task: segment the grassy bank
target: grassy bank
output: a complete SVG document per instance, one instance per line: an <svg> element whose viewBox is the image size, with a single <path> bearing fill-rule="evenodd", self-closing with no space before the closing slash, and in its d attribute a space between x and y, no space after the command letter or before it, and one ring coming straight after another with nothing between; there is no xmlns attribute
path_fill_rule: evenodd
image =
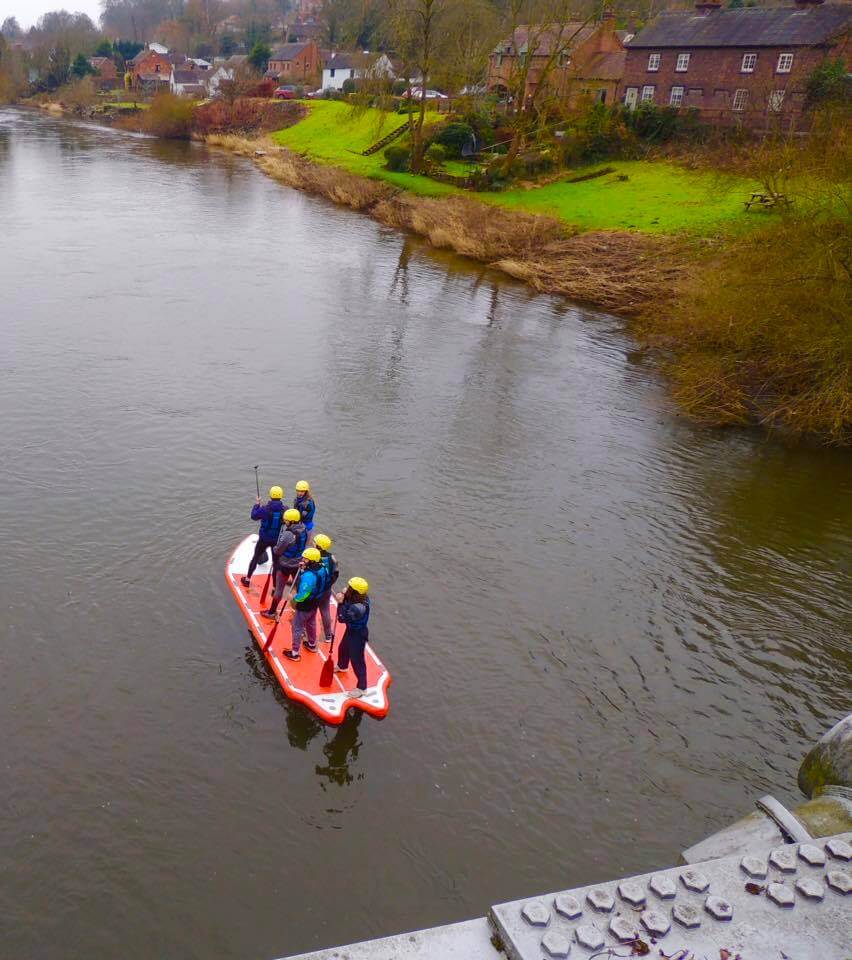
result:
<svg viewBox="0 0 852 960"><path fill-rule="evenodd" d="M755 215L746 214L743 203L755 187L753 179L684 169L668 162L616 161L605 164L614 171L603 177L572 183L568 181L582 171L572 171L556 182L497 193L481 193L474 196L480 202L559 219L569 225L589 230L638 230L650 233L690 232L701 237L753 224ZM465 193L455 187L418 176L384 170L383 151L366 158L359 154L404 121L404 116L367 108L357 111L341 101L317 101L310 104L309 113L299 124L273 135L276 142L319 163L331 164L369 178L382 180L423 196L442 196ZM453 173L464 173L464 165L456 163Z"/></svg>

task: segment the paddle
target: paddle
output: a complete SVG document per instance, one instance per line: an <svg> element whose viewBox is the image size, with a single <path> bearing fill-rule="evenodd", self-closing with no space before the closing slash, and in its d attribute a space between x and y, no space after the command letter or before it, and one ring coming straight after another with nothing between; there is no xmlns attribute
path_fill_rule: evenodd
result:
<svg viewBox="0 0 852 960"><path fill-rule="evenodd" d="M280 617L290 600L294 594L296 589L298 570L294 572L291 588L288 594L284 599L281 609L278 614L278 618L275 623L263 648L264 653L268 650L274 638L281 621Z"/></svg>
<svg viewBox="0 0 852 960"><path fill-rule="evenodd" d="M258 472L259 468L259 465L255 465L254 468L256 479L256 484L257 496L258 502L260 499L259 476Z"/></svg>
<svg viewBox="0 0 852 960"><path fill-rule="evenodd" d="M323 664L320 676L319 683L319 687L328 687L332 685L334 674L334 660L333 656L337 627L339 623L339 619L336 612L335 623L335 627L329 651L328 657Z"/></svg>

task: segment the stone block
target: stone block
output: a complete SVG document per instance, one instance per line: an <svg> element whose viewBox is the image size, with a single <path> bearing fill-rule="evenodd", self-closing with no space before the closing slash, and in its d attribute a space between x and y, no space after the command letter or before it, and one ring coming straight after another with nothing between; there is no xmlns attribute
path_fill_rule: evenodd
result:
<svg viewBox="0 0 852 960"><path fill-rule="evenodd" d="M790 888L783 884L779 883L770 883L767 888L767 897L779 906L784 907L793 907L795 902L794 894Z"/></svg>
<svg viewBox="0 0 852 960"><path fill-rule="evenodd" d="M578 899L572 894L559 894L554 897L554 908L558 914L569 919L575 919L582 915L583 910Z"/></svg>
<svg viewBox="0 0 852 960"><path fill-rule="evenodd" d="M762 858L754 856L744 856L740 862L740 867L749 877L762 879L767 876L768 868L767 861Z"/></svg>
<svg viewBox="0 0 852 960"><path fill-rule="evenodd" d="M667 915L657 910L650 909L644 911L641 915L641 923L650 934L657 937L662 937L669 931L671 924Z"/></svg>
<svg viewBox="0 0 852 960"><path fill-rule="evenodd" d="M672 917L678 924L688 929L700 927L701 923L701 915L698 909L690 903L678 903L673 906L672 911Z"/></svg>
<svg viewBox="0 0 852 960"><path fill-rule="evenodd" d="M796 848L791 846L785 846L774 849L769 856L769 864L782 872L789 873L795 873L797 868L796 855Z"/></svg>
<svg viewBox="0 0 852 960"><path fill-rule="evenodd" d="M599 912L610 912L613 910L615 901L612 895L606 890L602 888L595 888L587 893L587 900L594 909Z"/></svg>
<svg viewBox="0 0 852 960"><path fill-rule="evenodd" d="M579 945L589 950L599 950L604 944L604 938L597 926L593 924L582 924L575 929L575 939Z"/></svg>
<svg viewBox="0 0 852 960"><path fill-rule="evenodd" d="M826 879L828 886L838 893L845 895L849 894L852 889L852 877L846 872L839 870L833 870L826 873Z"/></svg>
<svg viewBox="0 0 852 960"><path fill-rule="evenodd" d="M822 881L816 878L803 878L798 879L795 885L796 889L800 894L808 899L819 901L823 900L825 895L825 887Z"/></svg>
<svg viewBox="0 0 852 960"><path fill-rule="evenodd" d="M524 904L521 913L526 922L534 926L546 927L550 919L550 911L545 904L537 900L533 900Z"/></svg>
<svg viewBox="0 0 852 960"><path fill-rule="evenodd" d="M687 889L693 892L702 893L708 890L710 884L709 880L705 874L697 870L686 870L680 876L681 882Z"/></svg>
<svg viewBox="0 0 852 960"><path fill-rule="evenodd" d="M659 899L675 899L677 890L675 883L668 876L662 875L654 875L649 882L649 888Z"/></svg>
<svg viewBox="0 0 852 960"><path fill-rule="evenodd" d="M621 881L617 888L618 893L622 900L635 907L643 906L646 901L646 896L644 887L637 881L631 880Z"/></svg>
<svg viewBox="0 0 852 960"><path fill-rule="evenodd" d="M541 946L550 957L557 958L567 958L571 950L571 943L567 935L554 930L550 930L542 937Z"/></svg>
<svg viewBox="0 0 852 960"><path fill-rule="evenodd" d="M812 844L800 844L798 850L799 857L802 861L811 866L821 866L825 864L826 859L825 854L822 849Z"/></svg>
<svg viewBox="0 0 852 960"><path fill-rule="evenodd" d="M717 920L723 921L727 921L731 919L733 915L733 909L730 903L721 897L711 895L706 898L705 905L705 910Z"/></svg>

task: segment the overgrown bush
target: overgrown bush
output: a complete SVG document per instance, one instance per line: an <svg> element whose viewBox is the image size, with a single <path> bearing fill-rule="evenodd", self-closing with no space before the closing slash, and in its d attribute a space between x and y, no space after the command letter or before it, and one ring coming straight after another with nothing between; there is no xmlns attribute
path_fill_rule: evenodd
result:
<svg viewBox="0 0 852 960"><path fill-rule="evenodd" d="M449 123L438 131L431 139L431 143L443 147L447 158L461 158L463 149L472 143L475 135L473 127L467 123L457 121Z"/></svg>
<svg viewBox="0 0 852 960"><path fill-rule="evenodd" d="M305 112L304 106L293 101L272 101L253 98L240 98L230 101L217 99L201 105L193 113L193 130L204 136L216 133L231 133L250 134L280 129L290 126L304 116Z"/></svg>
<svg viewBox="0 0 852 960"><path fill-rule="evenodd" d="M115 125L130 129L134 129L160 137L174 139L188 139L191 134L193 119L193 106L191 102L169 93L160 93L155 96L148 111L134 112L133 117L120 117Z"/></svg>
<svg viewBox="0 0 852 960"><path fill-rule="evenodd" d="M676 139L683 140L700 139L704 132L704 128L699 119L699 113L696 109L680 110L669 107L660 107L650 103L642 103L633 111L615 109L622 113L626 124L641 140L650 143L666 143Z"/></svg>
<svg viewBox="0 0 852 960"><path fill-rule="evenodd" d="M839 101L848 96L850 87L848 77L848 72L842 58L826 59L811 73L806 82L806 99L809 106L826 102Z"/></svg>
<svg viewBox="0 0 852 960"><path fill-rule="evenodd" d="M439 143L433 143L427 147L424 155L427 162L438 167L444 162L447 157L447 150Z"/></svg>
<svg viewBox="0 0 852 960"><path fill-rule="evenodd" d="M408 171L410 165L411 155L409 148L399 145L390 145L385 149L384 154L386 162L386 168L391 171L398 172L404 172Z"/></svg>
<svg viewBox="0 0 852 960"><path fill-rule="evenodd" d="M357 89L357 85L355 80L351 78L348 78L343 81L342 88L342 92L345 94L351 94L355 93Z"/></svg>

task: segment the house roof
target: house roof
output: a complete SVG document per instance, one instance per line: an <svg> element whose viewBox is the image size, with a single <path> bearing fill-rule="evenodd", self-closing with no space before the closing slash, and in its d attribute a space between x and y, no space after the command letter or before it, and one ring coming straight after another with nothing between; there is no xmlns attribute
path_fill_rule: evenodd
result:
<svg viewBox="0 0 852 960"><path fill-rule="evenodd" d="M639 48L692 47L757 47L808 46L823 43L849 26L852 15L852 5L823 4L797 8L758 8L721 9L705 14L690 12L670 12L661 14L640 31L627 45L630 49Z"/></svg>
<svg viewBox="0 0 852 960"><path fill-rule="evenodd" d="M302 52L309 44L309 42L303 42L299 43L291 43L285 44L274 49L271 54L269 59L272 61L287 61L292 60Z"/></svg>
<svg viewBox="0 0 852 960"><path fill-rule="evenodd" d="M184 70L174 69L172 75L174 83L183 84L200 84L201 80L200 71L194 70Z"/></svg>
<svg viewBox="0 0 852 960"><path fill-rule="evenodd" d="M100 69L104 64L113 62L110 58L106 57L98 56L88 58L90 63L94 69Z"/></svg>
<svg viewBox="0 0 852 960"><path fill-rule="evenodd" d="M335 52L324 61L324 69L353 69L356 67L356 59L358 55L347 52ZM362 65L362 62L357 65Z"/></svg>
<svg viewBox="0 0 852 960"><path fill-rule="evenodd" d="M583 79L596 80L618 80L623 77L627 54L626 50L612 52L601 52L593 55L583 64L580 72Z"/></svg>
<svg viewBox="0 0 852 960"><path fill-rule="evenodd" d="M536 46L533 55L548 57L558 48L565 49L585 42L597 29L597 25L577 21L547 26L529 25L519 25L511 36L505 38L494 52L505 53L508 45L512 45L513 53L529 51L530 45Z"/></svg>

